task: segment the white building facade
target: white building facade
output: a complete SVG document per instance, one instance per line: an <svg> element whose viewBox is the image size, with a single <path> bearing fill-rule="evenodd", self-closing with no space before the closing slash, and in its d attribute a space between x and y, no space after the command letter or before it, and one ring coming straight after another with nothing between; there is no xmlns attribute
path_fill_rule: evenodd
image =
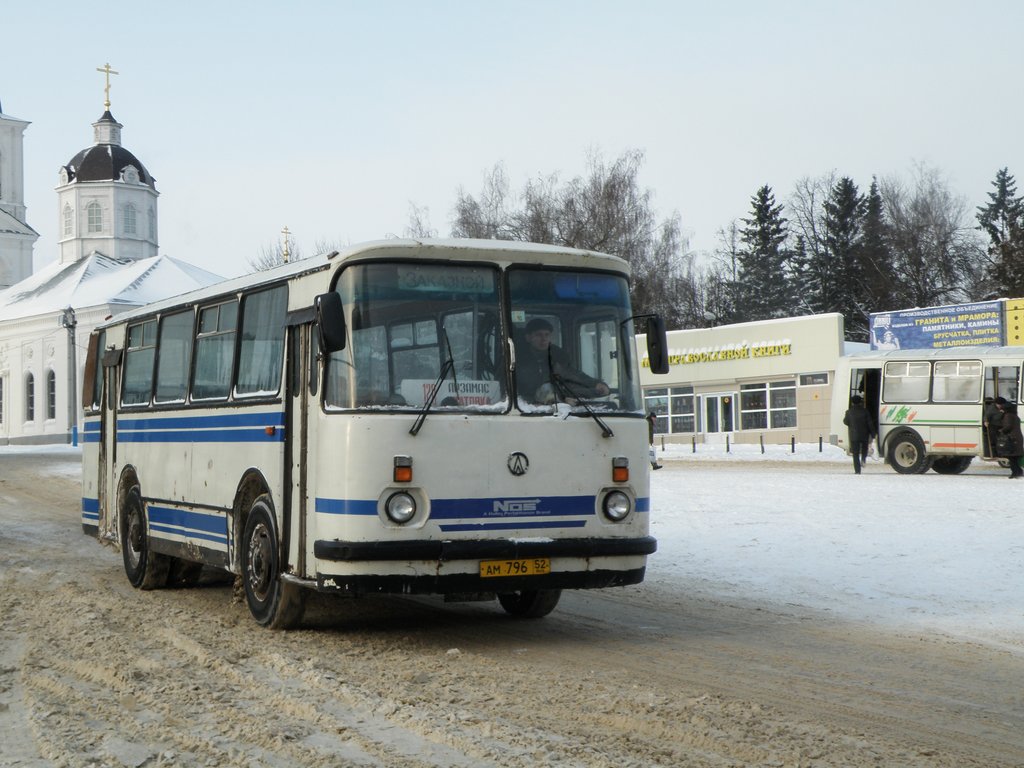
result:
<svg viewBox="0 0 1024 768"><path fill-rule="evenodd" d="M843 316L836 313L721 326L713 328L673 331L668 332L670 371L668 375L652 375L642 351L647 349L645 337L637 338L643 361L641 376L646 412L656 414L656 433L666 442L718 442L784 444L793 441L804 443L829 440L831 394L836 361L845 352Z"/></svg>
<svg viewBox="0 0 1024 768"><path fill-rule="evenodd" d="M58 258L32 275L32 247L38 235L24 224L26 232L4 237L4 222L24 215L23 179L21 174L22 138L26 122L0 116L0 194L0 274L18 278L0 294L0 444L76 443L80 416L81 384L89 335L97 324L119 312L218 282L223 278L182 261L158 254L157 197L155 182L143 164L121 144L121 125L113 118L106 103L103 115L93 125L95 141L60 168L57 190Z"/></svg>
<svg viewBox="0 0 1024 768"><path fill-rule="evenodd" d="M33 247L39 235L27 223L24 187L23 136L29 122L4 114L0 103L0 290L5 289L32 274Z"/></svg>

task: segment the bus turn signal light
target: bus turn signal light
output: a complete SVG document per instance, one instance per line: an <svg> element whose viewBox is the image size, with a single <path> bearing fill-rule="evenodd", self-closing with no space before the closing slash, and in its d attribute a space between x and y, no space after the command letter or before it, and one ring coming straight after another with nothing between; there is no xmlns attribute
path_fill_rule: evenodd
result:
<svg viewBox="0 0 1024 768"><path fill-rule="evenodd" d="M615 457L613 461L612 478L613 482L628 482L629 478L629 465L628 458L624 457Z"/></svg>
<svg viewBox="0 0 1024 768"><path fill-rule="evenodd" d="M412 482L413 477L412 466L412 458L409 456L394 456L393 478L394 482L401 482L405 483Z"/></svg>

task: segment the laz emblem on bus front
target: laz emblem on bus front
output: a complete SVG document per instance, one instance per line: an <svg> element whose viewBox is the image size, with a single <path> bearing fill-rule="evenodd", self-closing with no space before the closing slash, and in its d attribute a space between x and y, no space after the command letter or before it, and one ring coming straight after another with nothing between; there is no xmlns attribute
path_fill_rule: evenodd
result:
<svg viewBox="0 0 1024 768"><path fill-rule="evenodd" d="M510 472L515 476L522 476L528 471L529 465L529 460L525 453L519 452L514 452L509 455L507 465Z"/></svg>

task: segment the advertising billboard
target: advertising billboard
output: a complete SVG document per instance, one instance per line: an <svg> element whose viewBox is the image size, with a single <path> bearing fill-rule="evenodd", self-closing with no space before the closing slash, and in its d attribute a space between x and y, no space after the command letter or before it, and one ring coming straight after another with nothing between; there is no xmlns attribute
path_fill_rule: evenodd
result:
<svg viewBox="0 0 1024 768"><path fill-rule="evenodd" d="M869 319L870 345L871 350L914 349L932 349L976 345L1005 345L1002 301L998 300L966 304L903 310L871 314Z"/></svg>

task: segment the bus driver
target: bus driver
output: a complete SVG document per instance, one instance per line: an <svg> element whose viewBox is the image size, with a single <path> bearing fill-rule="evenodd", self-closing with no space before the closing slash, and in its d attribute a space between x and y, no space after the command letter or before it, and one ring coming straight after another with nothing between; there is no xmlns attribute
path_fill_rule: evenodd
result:
<svg viewBox="0 0 1024 768"><path fill-rule="evenodd" d="M567 352L551 342L553 326L544 318L534 318L527 323L525 330L526 344L517 346L516 363L516 381L519 395L530 402L548 404L558 399L573 403L575 399L608 395L610 391L607 384L572 367Z"/></svg>

